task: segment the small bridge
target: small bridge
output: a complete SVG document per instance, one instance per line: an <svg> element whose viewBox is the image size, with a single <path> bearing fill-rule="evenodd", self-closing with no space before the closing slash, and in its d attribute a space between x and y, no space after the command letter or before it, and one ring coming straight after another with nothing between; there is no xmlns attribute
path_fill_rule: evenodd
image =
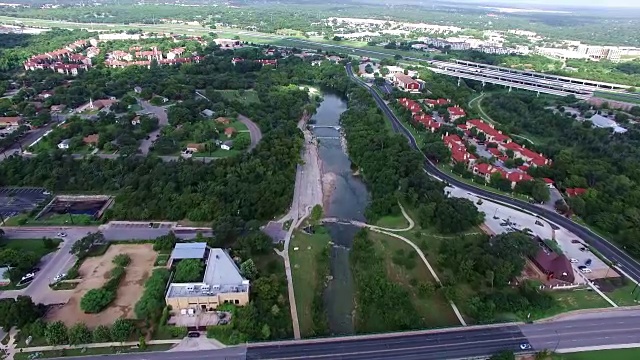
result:
<svg viewBox="0 0 640 360"><path fill-rule="evenodd" d="M339 131L341 128L341 126L335 125L336 126L330 125L314 125L312 124L307 126L311 129L320 128L325 128L329 129L331 128L337 131Z"/></svg>
<svg viewBox="0 0 640 360"><path fill-rule="evenodd" d="M339 218L331 217L320 219L321 223L333 223L345 225L352 225L360 227L364 227L367 225L366 224L356 220L343 219Z"/></svg>
<svg viewBox="0 0 640 360"><path fill-rule="evenodd" d="M339 140L340 138L341 137L333 136L335 137L329 136L319 136L315 138L320 139L328 139Z"/></svg>

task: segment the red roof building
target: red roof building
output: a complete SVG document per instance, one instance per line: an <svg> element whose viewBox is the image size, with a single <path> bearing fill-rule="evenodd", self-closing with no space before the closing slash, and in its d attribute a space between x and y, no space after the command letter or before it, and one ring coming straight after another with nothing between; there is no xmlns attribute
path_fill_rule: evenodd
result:
<svg viewBox="0 0 640 360"><path fill-rule="evenodd" d="M468 120L466 124L470 128L476 128L478 132L480 132L484 134L487 140L487 141L500 143L509 142L512 140L500 131L494 128L493 125L486 123L479 119L471 119L473 120Z"/></svg>
<svg viewBox="0 0 640 360"><path fill-rule="evenodd" d="M21 117L0 117L0 126L5 127L13 126L17 126L21 125L23 121Z"/></svg>
<svg viewBox="0 0 640 360"><path fill-rule="evenodd" d="M493 155L493 156L498 157L502 156L503 154L496 148L487 148L487 151Z"/></svg>
<svg viewBox="0 0 640 360"><path fill-rule="evenodd" d="M587 192L587 189L583 188L567 188L566 191L566 193L568 197L575 197L583 195Z"/></svg>
<svg viewBox="0 0 640 360"><path fill-rule="evenodd" d="M540 249L534 258L531 259L538 269L546 275L548 280L556 280L572 284L575 280L574 271L568 258L562 254L557 254L545 246Z"/></svg>
<svg viewBox="0 0 640 360"><path fill-rule="evenodd" d="M398 99L398 101L401 105L402 106L409 110L414 115L422 112L422 108L420 104L413 100L406 98L402 98Z"/></svg>
<svg viewBox="0 0 640 360"><path fill-rule="evenodd" d="M402 90L407 91L419 91L424 87L422 82L412 78L410 76L398 73L393 75L393 79L394 85Z"/></svg>
<svg viewBox="0 0 640 360"><path fill-rule="evenodd" d="M505 144L499 144L500 151L512 150L515 158L520 158L525 161L535 166L541 166L548 165L551 161L544 156L514 142L510 142Z"/></svg>
<svg viewBox="0 0 640 360"><path fill-rule="evenodd" d="M453 121L465 116L466 116L466 114L464 110L460 107L456 106L452 107L450 107L447 109L450 116L451 121Z"/></svg>
<svg viewBox="0 0 640 360"><path fill-rule="evenodd" d="M450 103L451 102L447 99L440 98L436 100L432 99L426 99L425 98L424 103L430 107L437 106L446 105Z"/></svg>
<svg viewBox="0 0 640 360"><path fill-rule="evenodd" d="M262 59L254 61L263 65L270 65L277 66L277 60L269 59Z"/></svg>

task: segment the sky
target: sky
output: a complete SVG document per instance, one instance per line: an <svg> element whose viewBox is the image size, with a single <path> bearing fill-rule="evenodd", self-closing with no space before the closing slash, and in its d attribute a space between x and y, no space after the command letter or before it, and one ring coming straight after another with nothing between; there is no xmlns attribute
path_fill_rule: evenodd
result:
<svg viewBox="0 0 640 360"><path fill-rule="evenodd" d="M524 4L529 5L544 5L573 6L578 7L582 6L601 7L627 7L640 8L640 0L453 0L455 1L473 3L478 5L492 3L492 4L515 5L520 5Z"/></svg>

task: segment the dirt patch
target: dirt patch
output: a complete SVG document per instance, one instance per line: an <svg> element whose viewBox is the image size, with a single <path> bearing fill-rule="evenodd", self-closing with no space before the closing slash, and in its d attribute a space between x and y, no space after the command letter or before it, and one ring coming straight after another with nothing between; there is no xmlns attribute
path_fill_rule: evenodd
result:
<svg viewBox="0 0 640 360"><path fill-rule="evenodd" d="M134 318L133 307L142 294L144 282L150 275L157 255L153 248L152 244L136 244L126 245L112 245L103 256L87 258L80 267L79 272L82 279L65 305L50 312L47 316L47 320L55 321L60 320L69 326L81 321L91 328L101 325L110 325L118 318ZM82 297L88 290L101 287L109 277L109 273L114 266L112 261L115 256L124 253L128 254L132 260L126 268L126 274L117 291L117 296L113 303L105 310L97 314L85 314L80 308L80 301Z"/></svg>
<svg viewBox="0 0 640 360"><path fill-rule="evenodd" d="M322 174L322 180L323 206L326 212L329 208L330 202L332 194L336 187L337 177L336 173L331 172Z"/></svg>

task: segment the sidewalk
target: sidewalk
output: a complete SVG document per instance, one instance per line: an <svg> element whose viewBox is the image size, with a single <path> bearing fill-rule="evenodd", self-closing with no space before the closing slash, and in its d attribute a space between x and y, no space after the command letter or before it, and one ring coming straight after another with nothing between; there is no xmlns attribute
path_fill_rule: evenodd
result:
<svg viewBox="0 0 640 360"><path fill-rule="evenodd" d="M100 343L96 343L73 345L47 346L29 347L21 348L21 352L35 352L55 350L68 349L96 348L111 347L134 346L140 345L138 341L130 341L128 342L116 342ZM164 340L151 340L146 342L147 345L170 344L176 344L180 343L184 339L168 339Z"/></svg>

